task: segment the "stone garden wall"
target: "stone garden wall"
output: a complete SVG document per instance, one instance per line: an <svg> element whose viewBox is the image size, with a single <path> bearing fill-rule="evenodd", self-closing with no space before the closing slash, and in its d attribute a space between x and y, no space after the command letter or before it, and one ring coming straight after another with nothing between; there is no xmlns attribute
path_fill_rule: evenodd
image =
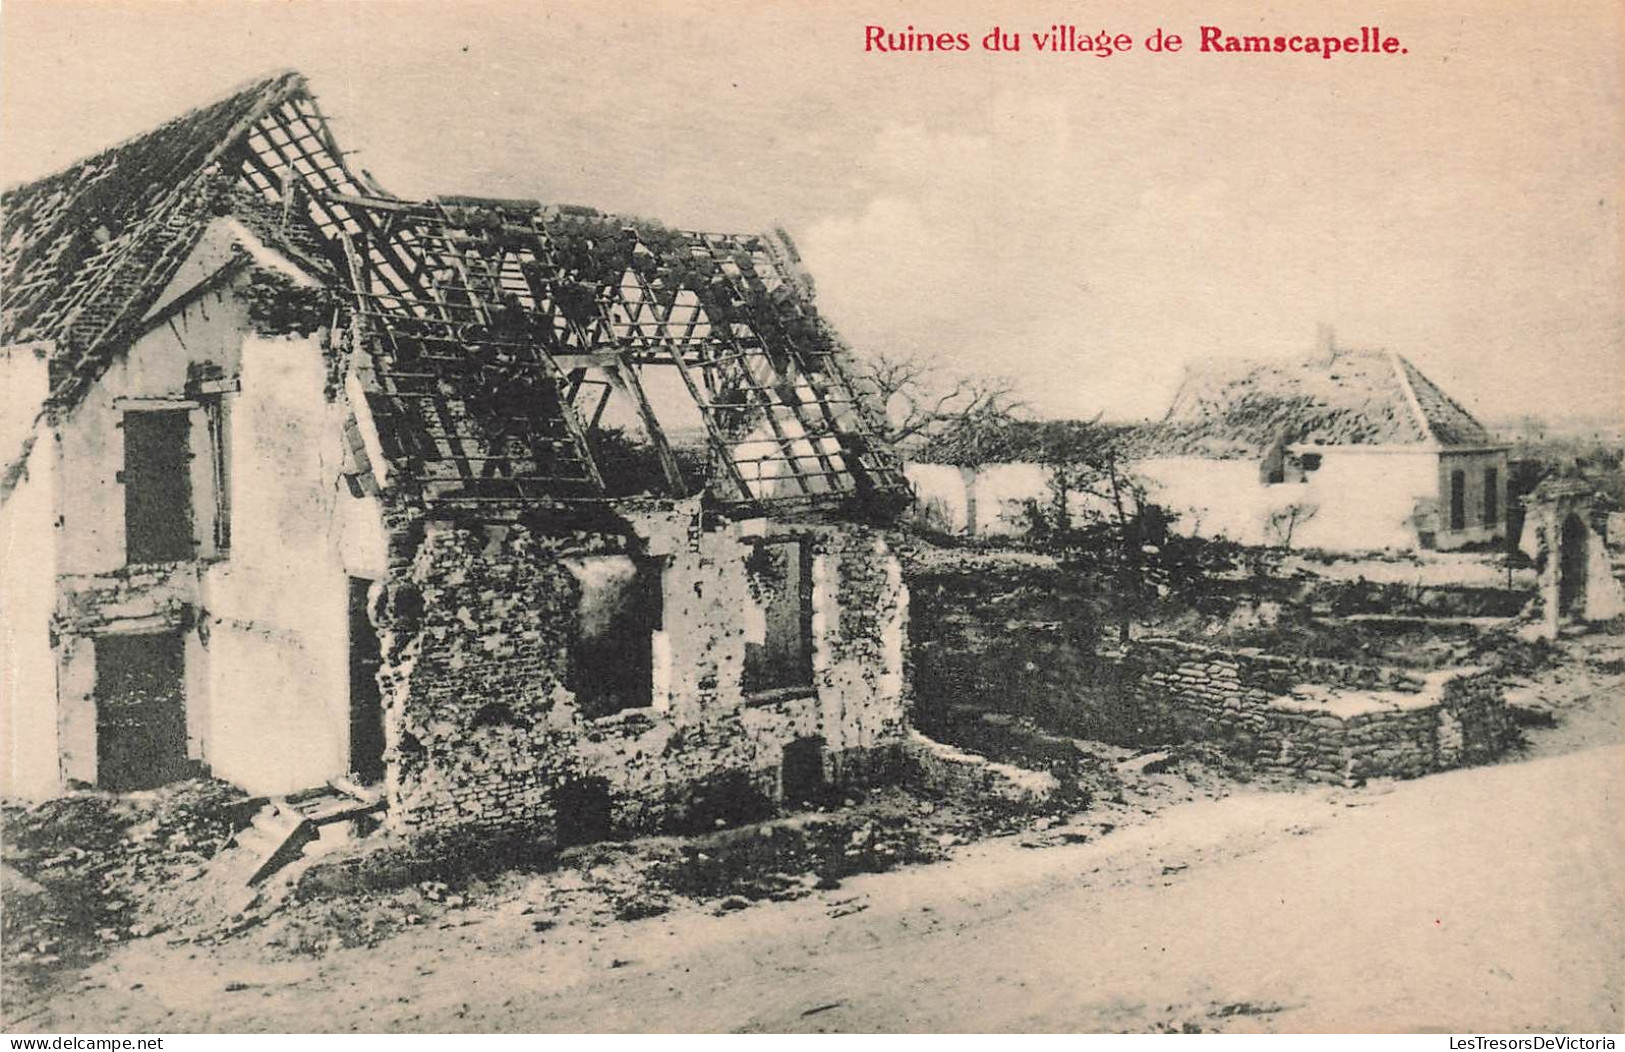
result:
<svg viewBox="0 0 1625 1052"><path fill-rule="evenodd" d="M1345 663L1220 649L1169 639L1147 639L1135 642L1117 658L1125 674L1122 682L1139 704L1167 719L1182 739L1213 741L1227 752L1258 767L1286 772L1311 780L1347 784L1374 777L1410 777L1494 758L1514 739L1512 720L1497 683L1483 670L1448 670L1426 674Z"/></svg>

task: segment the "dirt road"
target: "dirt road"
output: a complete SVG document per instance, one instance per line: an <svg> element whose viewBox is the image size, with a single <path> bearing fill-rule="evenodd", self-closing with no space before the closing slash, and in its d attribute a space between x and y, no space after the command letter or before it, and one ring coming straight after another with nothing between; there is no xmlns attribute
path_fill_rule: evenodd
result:
<svg viewBox="0 0 1625 1052"><path fill-rule="evenodd" d="M247 938L211 948L134 943L90 969L75 990L22 1026L46 1031L331 1030L1085 1030L1619 1030L1624 947L1620 805L1625 750L1616 744L1357 791L1254 792L1180 805L1093 842L1030 851L1012 838L977 844L947 863L852 879L843 888L793 903L765 903L720 916L690 910L632 923L562 925L540 932L523 897L462 910L458 926L410 931L373 950L340 950L320 959L270 960Z"/></svg>

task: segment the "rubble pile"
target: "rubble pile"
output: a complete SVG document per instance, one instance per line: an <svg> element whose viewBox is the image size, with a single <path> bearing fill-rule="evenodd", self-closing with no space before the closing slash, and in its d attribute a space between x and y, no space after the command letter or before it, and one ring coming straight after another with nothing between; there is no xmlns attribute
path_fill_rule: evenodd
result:
<svg viewBox="0 0 1625 1052"><path fill-rule="evenodd" d="M655 836L623 841L602 841L520 858L506 847L487 851L471 840L435 845L423 836L364 841L314 861L300 876L289 896L222 937L256 927L265 943L289 954L318 956L340 948L376 945L411 927L454 928L470 922L467 909L515 911L530 917L538 934L573 920L592 924L643 919L686 908L724 914L762 902L786 902L840 887L846 878L942 859L956 847L990 836L1049 835L1073 804L1060 799L1017 801L994 796L893 786L831 799L816 808L685 837Z"/></svg>
<svg viewBox="0 0 1625 1052"><path fill-rule="evenodd" d="M123 796L88 791L50 800L33 807L4 805L5 909L0 915L8 981L29 982L57 968L82 966L112 944L161 932L166 924L151 907L165 888L201 875L208 860L221 850L252 811L253 803L241 791L222 782L196 780Z"/></svg>

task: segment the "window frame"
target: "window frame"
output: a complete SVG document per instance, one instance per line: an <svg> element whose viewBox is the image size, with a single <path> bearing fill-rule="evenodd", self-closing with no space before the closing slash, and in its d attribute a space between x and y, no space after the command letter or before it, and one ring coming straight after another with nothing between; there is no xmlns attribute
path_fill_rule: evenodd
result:
<svg viewBox="0 0 1625 1052"><path fill-rule="evenodd" d="M816 557L808 538L794 535L777 535L760 538L756 541L747 560L764 546L795 546L798 569L797 575L798 633L800 652L796 658L794 671L798 682L775 682L765 685L751 683L752 654L766 652L769 627L764 625L763 643L758 644L747 641L740 671L740 690L749 704L761 704L816 695L817 687L815 660L816 644L813 622L815 603L813 568ZM765 619L768 612L764 605L762 612Z"/></svg>
<svg viewBox="0 0 1625 1052"><path fill-rule="evenodd" d="M1449 489L1448 510L1448 519L1449 529L1453 532L1459 532L1467 528L1466 489L1466 471L1458 468L1450 471L1448 479Z"/></svg>

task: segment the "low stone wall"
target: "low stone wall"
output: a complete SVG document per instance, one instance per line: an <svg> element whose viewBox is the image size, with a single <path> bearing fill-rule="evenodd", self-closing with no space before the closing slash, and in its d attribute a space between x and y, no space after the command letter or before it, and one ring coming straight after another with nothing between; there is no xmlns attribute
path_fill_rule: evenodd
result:
<svg viewBox="0 0 1625 1052"><path fill-rule="evenodd" d="M1168 639L1139 640L1118 657L1137 702L1165 716L1183 739L1213 741L1227 752L1264 769L1284 771L1310 780L1347 784L1374 777L1409 777L1494 758L1511 742L1514 732L1510 715L1494 677L1480 670L1446 671L1420 676L1401 670L1220 649Z"/></svg>
<svg viewBox="0 0 1625 1052"><path fill-rule="evenodd" d="M918 732L911 732L902 752L912 782L930 791L945 793L964 793L985 797L996 797L1019 803L1029 803L1049 798L1059 787L1059 781L1053 773L1036 771L990 760L986 757L935 741Z"/></svg>

